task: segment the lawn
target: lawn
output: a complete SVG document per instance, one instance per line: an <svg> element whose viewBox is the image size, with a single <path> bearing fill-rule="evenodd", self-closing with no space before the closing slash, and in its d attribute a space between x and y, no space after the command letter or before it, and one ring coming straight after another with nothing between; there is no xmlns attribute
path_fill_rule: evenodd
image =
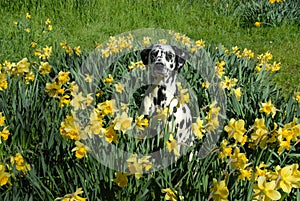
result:
<svg viewBox="0 0 300 201"><path fill-rule="evenodd" d="M92 0L41 1L35 0L5 1L1 0L0 5L1 16L0 37L0 194L1 200L189 200L299 200L300 194L300 119L300 87L299 83L300 77L300 3L296 0L224 0L177 0L138 0L102 1ZM180 47L189 53L189 58L180 73L181 83L178 98L181 104L188 104L193 113L193 131L196 141L187 151L186 155L175 161L174 155L178 157L176 135L165 128L158 127L163 137L143 138L141 132L154 121L155 117L148 119L136 113L144 96L145 88L134 81L144 75L146 68L141 62L140 51L155 41L162 43L166 42ZM157 111L162 122L168 117L168 106ZM158 32L147 31L127 32L154 27ZM159 150L162 158L152 154L154 150ZM201 157L189 159L190 152ZM145 34L137 41L138 32ZM132 136L139 133L139 138Z"/></svg>
<svg viewBox="0 0 300 201"><path fill-rule="evenodd" d="M295 25L283 25L272 27L263 24L259 29L249 22L248 27L242 28L240 19L234 15L237 11L238 2L229 1L193 1L120 1L113 3L105 0L100 2L92 0L90 1L75 1L71 0L63 2L49 1L42 2L24 0L17 3L7 2L1 5L2 16L0 32L2 36L0 60L15 59L18 55L18 59L27 53L26 49L21 49L11 41L14 37L10 34L14 29L13 22L23 17L26 12L30 12L32 18L31 22L33 27L42 24L46 18L50 18L54 27L51 36L57 41L67 40L68 43L75 45L80 45L83 50L91 50L99 43L107 41L109 37L133 30L143 28L152 28L171 29L184 34L195 40L200 39L205 40L207 44L214 43L218 44L221 43L229 48L237 46L242 49L247 48L252 50L257 53L271 52L276 60L282 63L282 70L276 75L275 80L285 92L290 92L298 87L300 78L299 63L298 59L300 42L299 26ZM19 51L20 54L14 54Z"/></svg>

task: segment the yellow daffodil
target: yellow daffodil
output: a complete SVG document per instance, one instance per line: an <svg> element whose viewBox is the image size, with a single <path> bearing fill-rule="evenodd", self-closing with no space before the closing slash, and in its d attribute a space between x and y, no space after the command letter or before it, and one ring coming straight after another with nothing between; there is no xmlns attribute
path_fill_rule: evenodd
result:
<svg viewBox="0 0 300 201"><path fill-rule="evenodd" d="M26 13L25 17L28 19L32 18L30 17L32 16L28 13Z"/></svg>
<svg viewBox="0 0 300 201"><path fill-rule="evenodd" d="M228 201L228 198L229 192L225 182L225 180L219 181L218 183L217 179L213 178L213 188L211 189L210 190L212 194L212 196L214 200L223 201Z"/></svg>
<svg viewBox="0 0 300 201"><path fill-rule="evenodd" d="M144 70L146 67L143 63L142 61L137 61L139 62L131 62L131 65L128 66L128 69L131 70L139 68L139 69Z"/></svg>
<svg viewBox="0 0 300 201"><path fill-rule="evenodd" d="M202 139L203 137L203 133L207 132L205 130L204 121L202 120L198 117L196 120L196 123L192 123L192 130L194 134L195 134L197 138Z"/></svg>
<svg viewBox="0 0 300 201"><path fill-rule="evenodd" d="M70 103L71 102L70 97L68 94L63 95L60 99L60 108L62 108L64 106L68 106Z"/></svg>
<svg viewBox="0 0 300 201"><path fill-rule="evenodd" d="M167 40L165 39L160 39L159 42L161 44L166 44L167 42Z"/></svg>
<svg viewBox="0 0 300 201"><path fill-rule="evenodd" d="M177 196L178 192L176 190L174 191L170 188L164 188L166 189L162 189L161 191L164 195L165 193L165 200L172 201L177 201L178 199L178 194ZM183 200L184 198L183 196L179 196L179 200Z"/></svg>
<svg viewBox="0 0 300 201"><path fill-rule="evenodd" d="M212 103L211 103L209 107L210 109L206 117L207 122L206 125L207 126L206 129L208 131L212 131L218 128L219 124L218 115L219 117L219 112L221 108L220 107L216 107L214 106L218 103L215 101Z"/></svg>
<svg viewBox="0 0 300 201"><path fill-rule="evenodd" d="M234 151L234 152L230 158L232 159L231 164L232 167L238 169L244 169L250 164L247 164L248 160L246 154L244 153L240 153L240 150L237 146Z"/></svg>
<svg viewBox="0 0 300 201"><path fill-rule="evenodd" d="M163 120L167 119L167 118L169 114L169 108L168 107L162 108L164 109L157 108L157 116L156 114L153 118L156 120Z"/></svg>
<svg viewBox="0 0 300 201"><path fill-rule="evenodd" d="M106 128L105 131L105 135L104 133L107 142L109 143L114 142L116 145L118 142L118 136L119 136L116 132L113 126L110 126Z"/></svg>
<svg viewBox="0 0 300 201"><path fill-rule="evenodd" d="M233 90L236 97L238 101L240 101L242 94L241 89L239 86L238 88Z"/></svg>
<svg viewBox="0 0 300 201"><path fill-rule="evenodd" d="M65 41L63 41L59 43L60 47L64 48L64 50L67 46L67 42Z"/></svg>
<svg viewBox="0 0 300 201"><path fill-rule="evenodd" d="M109 84L110 85L114 80L111 74L109 74L108 77L104 78L103 82L104 80L104 82Z"/></svg>
<svg viewBox="0 0 300 201"><path fill-rule="evenodd" d="M249 50L246 48L245 48L242 53L241 56L247 58L248 60L254 58L254 52L250 50Z"/></svg>
<svg viewBox="0 0 300 201"><path fill-rule="evenodd" d="M110 55L110 51L107 47L107 49L102 49L102 57L108 58Z"/></svg>
<svg viewBox="0 0 300 201"><path fill-rule="evenodd" d="M215 70L216 72L219 77L221 78L224 74L225 73L224 68L226 64L225 61L219 61L216 63Z"/></svg>
<svg viewBox="0 0 300 201"><path fill-rule="evenodd" d="M0 114L0 126L4 126L5 120L5 115L4 117L1 111Z"/></svg>
<svg viewBox="0 0 300 201"><path fill-rule="evenodd" d="M259 111L262 112L266 113L268 116L271 112L272 113L272 117L273 119L276 113L276 109L277 110L275 106L271 103L271 98L268 102L264 103L262 103L262 109L261 107Z"/></svg>
<svg viewBox="0 0 300 201"><path fill-rule="evenodd" d="M196 46L192 46L189 50L192 54L193 53L197 52L197 47Z"/></svg>
<svg viewBox="0 0 300 201"><path fill-rule="evenodd" d="M128 112L130 104L129 106L129 104L121 103L121 110L125 112Z"/></svg>
<svg viewBox="0 0 300 201"><path fill-rule="evenodd" d="M73 50L72 47L68 46L65 48L65 53L69 55L73 54Z"/></svg>
<svg viewBox="0 0 300 201"><path fill-rule="evenodd" d="M0 163L0 186L3 186L7 184L11 175L7 172L5 171L5 167L4 165Z"/></svg>
<svg viewBox="0 0 300 201"><path fill-rule="evenodd" d="M252 168L248 168L250 169L240 169L239 172L240 173L238 177L239 180L243 180L248 179L246 180L251 181L252 172Z"/></svg>
<svg viewBox="0 0 300 201"><path fill-rule="evenodd" d="M0 91L2 91L6 89L7 89L8 85L7 79L6 78L6 74L2 74L0 71Z"/></svg>
<svg viewBox="0 0 300 201"><path fill-rule="evenodd" d="M33 82L35 78L35 74L31 71L30 72L26 74L25 78L25 82L26 84L30 84L30 82Z"/></svg>
<svg viewBox="0 0 300 201"><path fill-rule="evenodd" d="M254 26L257 27L261 27L261 22L258 22L258 21L254 23Z"/></svg>
<svg viewBox="0 0 300 201"><path fill-rule="evenodd" d="M297 120L297 118L294 118L294 120L292 122L285 124L283 128L279 128L277 132L277 139L279 143L279 145L278 154L282 154L284 150L290 150L291 142L294 141L298 141L298 137L300 136L300 124L296 124Z"/></svg>
<svg viewBox="0 0 300 201"><path fill-rule="evenodd" d="M45 60L49 58L52 52L52 46L48 47L50 46L47 46L42 49L44 50L36 50L34 53L35 56L39 56L39 58Z"/></svg>
<svg viewBox="0 0 300 201"><path fill-rule="evenodd" d="M299 184L296 186L300 186L300 175L296 175L295 176L294 171L298 169L297 168L298 165L296 164L292 165L289 165L282 168L279 166L276 167L276 171L279 177L279 181L278 185L284 192L288 193L292 192L291 191L294 183L295 184Z"/></svg>
<svg viewBox="0 0 300 201"><path fill-rule="evenodd" d="M132 154L127 160L128 166L130 173L135 174L136 179L138 179L142 176L143 172L142 168L142 164L139 164L137 160L137 154Z"/></svg>
<svg viewBox="0 0 300 201"><path fill-rule="evenodd" d="M235 78L232 78L232 79L227 76L225 76L225 80L221 81L221 82L220 84L223 89L231 90L230 89L236 86L236 83L239 81Z"/></svg>
<svg viewBox="0 0 300 201"><path fill-rule="evenodd" d="M104 102L98 104L97 107L102 113L104 116L109 114L112 115L118 110L116 106L116 100L114 99L110 100L107 100Z"/></svg>
<svg viewBox="0 0 300 201"><path fill-rule="evenodd" d="M95 108L94 109L91 113L88 127L86 128L85 132L89 134L104 135L106 130L103 127L103 120L100 112Z"/></svg>
<svg viewBox="0 0 300 201"><path fill-rule="evenodd" d="M50 73L52 67L51 66L48 62L40 62L39 71L42 75L45 75Z"/></svg>
<svg viewBox="0 0 300 201"><path fill-rule="evenodd" d="M180 33L174 33L174 38L177 42L178 41L182 38L181 37Z"/></svg>
<svg viewBox="0 0 300 201"><path fill-rule="evenodd" d="M210 85L211 84L207 81L203 82L202 83L202 88L208 89Z"/></svg>
<svg viewBox="0 0 300 201"><path fill-rule="evenodd" d="M181 89L179 93L180 93L178 99L179 99L178 102L179 105L176 107L180 107L180 105L183 105L188 103L190 99L189 92L188 94L188 89Z"/></svg>
<svg viewBox="0 0 300 201"><path fill-rule="evenodd" d="M58 74L58 83L62 85L66 83L70 80L69 73L70 75L70 72L66 72L60 71Z"/></svg>
<svg viewBox="0 0 300 201"><path fill-rule="evenodd" d="M81 53L80 46L78 46L74 48L74 51L76 55L80 56Z"/></svg>
<svg viewBox="0 0 300 201"><path fill-rule="evenodd" d="M72 149L72 152L76 151L75 152L75 156L80 159L86 156L87 152L90 150L89 147L88 147L79 141L76 141L75 143L76 147Z"/></svg>
<svg viewBox="0 0 300 201"><path fill-rule="evenodd" d="M23 58L23 59L19 61L15 67L15 68L12 69L12 73L16 75L22 75L27 72L29 72L30 63L27 58Z"/></svg>
<svg viewBox="0 0 300 201"><path fill-rule="evenodd" d="M126 186L127 186L128 182L128 178L126 177L129 176L125 173L117 172L115 174L116 178L111 181L115 181L113 182L117 183L118 186L122 188Z"/></svg>
<svg viewBox="0 0 300 201"><path fill-rule="evenodd" d="M174 151L172 152L176 155L174 156L180 156L178 148L177 142L174 138L173 134L170 134L169 138L166 142L166 146L169 152L170 152Z"/></svg>
<svg viewBox="0 0 300 201"><path fill-rule="evenodd" d="M30 171L30 165L25 162L23 156L19 153L18 153L13 157L11 157L11 163L12 165L16 165L16 169L19 171L26 172Z"/></svg>
<svg viewBox="0 0 300 201"><path fill-rule="evenodd" d="M84 78L85 82L90 83L93 81L93 76L88 74L85 74L85 80Z"/></svg>
<svg viewBox="0 0 300 201"><path fill-rule="evenodd" d="M232 48L231 53L234 54L239 51L239 47L235 46L233 47Z"/></svg>
<svg viewBox="0 0 300 201"><path fill-rule="evenodd" d="M71 82L69 86L69 91L70 89L71 93L78 93L79 89L79 86L75 83L77 82L72 81L74 82Z"/></svg>
<svg viewBox="0 0 300 201"><path fill-rule="evenodd" d="M33 43L32 41L30 45L32 48L36 47L37 43L33 41Z"/></svg>
<svg viewBox="0 0 300 201"><path fill-rule="evenodd" d="M276 182L274 181L267 182L266 179L267 178L263 176L259 176L257 180L258 183L253 185L254 193L253 197L255 201L256 200L278 200L281 198L281 194L276 189L275 191L276 186Z"/></svg>
<svg viewBox="0 0 300 201"><path fill-rule="evenodd" d="M79 195L83 193L82 188L77 188L75 192L70 194L68 194L61 198L57 198L54 200L69 201L87 201L87 198L80 197Z"/></svg>
<svg viewBox="0 0 300 201"><path fill-rule="evenodd" d="M196 46L200 48L204 48L205 46L205 40L204 42L201 38L200 40L196 40L195 42Z"/></svg>
<svg viewBox="0 0 300 201"><path fill-rule="evenodd" d="M271 72L275 72L280 70L281 68L281 63L279 62L280 63L274 62L273 63L270 68L271 68Z"/></svg>
<svg viewBox="0 0 300 201"><path fill-rule="evenodd" d="M123 84L117 83L119 84L115 84L115 89L117 93L121 93L124 89L125 86Z"/></svg>
<svg viewBox="0 0 300 201"><path fill-rule="evenodd" d="M269 172L268 169L265 169L269 166L267 165L263 162L262 162L257 166L255 168L255 172L254 174L255 178L253 179L257 180L258 177L262 176L266 177L267 173Z"/></svg>
<svg viewBox="0 0 300 201"><path fill-rule="evenodd" d="M4 127L0 133L0 138L1 136L5 142L7 140L9 135L10 135L10 133L8 129L8 126ZM0 145L1 143L1 138L0 139Z"/></svg>
<svg viewBox="0 0 300 201"><path fill-rule="evenodd" d="M247 131L244 127L245 123L244 120L236 120L232 118L231 117L229 124L224 127L224 130L228 133L228 137L230 138L234 138L235 140L243 145L245 144L247 138L246 134L244 137L245 132Z"/></svg>
<svg viewBox="0 0 300 201"><path fill-rule="evenodd" d="M150 156L143 156L143 157L139 159L137 158L137 154L132 154L127 160L128 166L130 173L135 174L135 178L137 179L141 178L143 173L143 169L145 169L145 171L147 171L152 168L152 163L148 160L152 157Z"/></svg>
<svg viewBox="0 0 300 201"><path fill-rule="evenodd" d="M259 142L260 147L263 148L264 148L266 141L267 143L268 138L267 133L268 135L269 131L266 126L265 124L265 120L263 118L261 119L256 118L254 124L254 131L251 135L251 140L253 143L257 145Z"/></svg>
<svg viewBox="0 0 300 201"><path fill-rule="evenodd" d="M61 85L55 82L53 83L46 83L45 91L47 92L50 97L58 97L59 95L64 93L64 89L60 87L62 86Z"/></svg>
<svg viewBox="0 0 300 201"><path fill-rule="evenodd" d="M48 17L45 21L46 26L47 25L51 24L51 21Z"/></svg>
<svg viewBox="0 0 300 201"><path fill-rule="evenodd" d="M184 35L182 35L181 40L182 44L184 44L184 45L189 47L191 44L191 40L188 36Z"/></svg>
<svg viewBox="0 0 300 201"><path fill-rule="evenodd" d="M63 122L61 122L60 131L61 135L69 139L78 141L79 139L80 141L81 128L79 124L76 119L75 114L71 114L73 115L67 115Z"/></svg>
<svg viewBox="0 0 300 201"><path fill-rule="evenodd" d="M294 94L294 99L299 103L300 103L300 92L295 92L295 94ZM1 78L0 78L1 81ZM2 89L0 88L0 89ZM1 86L0 87L1 87Z"/></svg>
<svg viewBox="0 0 300 201"><path fill-rule="evenodd" d="M122 112L122 115L118 114L114 120L114 129L116 130L120 130L124 133L129 130L130 130L132 126L131 125L131 124L133 120L133 118L129 117L127 113L126 112Z"/></svg>
<svg viewBox="0 0 300 201"><path fill-rule="evenodd" d="M147 46L151 45L150 44L150 42L151 38L149 37L144 37L142 41L142 45Z"/></svg>
<svg viewBox="0 0 300 201"><path fill-rule="evenodd" d="M72 93L73 98L72 99L70 103L70 104L76 112L77 109L78 110L83 110L85 109L87 105L86 104L85 99L82 95L82 92L81 92L77 94L76 93Z"/></svg>
<svg viewBox="0 0 300 201"><path fill-rule="evenodd" d="M143 130L144 130L144 127L148 127L149 125L149 120L146 118L144 118L144 115L139 115L141 116L137 116L135 119L137 128Z"/></svg>
<svg viewBox="0 0 300 201"><path fill-rule="evenodd" d="M229 143L225 138L221 143L220 149L219 158L223 159L227 157L231 157L232 155L232 147L231 145L227 146Z"/></svg>
<svg viewBox="0 0 300 201"><path fill-rule="evenodd" d="M151 162L148 160L152 157L150 156L144 155L146 156L144 156L139 159L138 158L138 162L140 165L141 163L145 171L149 171L152 167L152 162Z"/></svg>
<svg viewBox="0 0 300 201"><path fill-rule="evenodd" d="M51 31L53 30L53 26L52 25L48 25L48 30Z"/></svg>

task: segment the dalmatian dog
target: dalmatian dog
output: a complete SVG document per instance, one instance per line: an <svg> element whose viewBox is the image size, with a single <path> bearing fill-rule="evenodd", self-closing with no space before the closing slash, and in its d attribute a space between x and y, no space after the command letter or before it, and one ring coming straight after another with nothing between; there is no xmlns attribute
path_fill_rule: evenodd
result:
<svg viewBox="0 0 300 201"><path fill-rule="evenodd" d="M162 110L166 107L168 107L169 113L165 121L169 128L169 131L174 134L178 145L178 149L180 154L182 153L182 146L189 147L192 143L194 139L191 129L192 119L191 111L187 105L178 103L179 90L176 81L177 76L180 70L184 65L187 58L187 54L175 46L171 46L166 44L156 44L142 51L141 56L142 62L149 68L151 74L151 78L154 84L147 89L142 105L142 112L140 112L150 119L156 115L158 110Z"/></svg>

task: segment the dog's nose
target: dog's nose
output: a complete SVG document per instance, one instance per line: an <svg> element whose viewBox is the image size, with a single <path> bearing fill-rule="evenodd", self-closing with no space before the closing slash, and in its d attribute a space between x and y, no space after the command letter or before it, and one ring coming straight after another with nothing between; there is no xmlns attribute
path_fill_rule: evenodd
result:
<svg viewBox="0 0 300 201"><path fill-rule="evenodd" d="M156 60L156 62L162 62L162 57L157 57Z"/></svg>

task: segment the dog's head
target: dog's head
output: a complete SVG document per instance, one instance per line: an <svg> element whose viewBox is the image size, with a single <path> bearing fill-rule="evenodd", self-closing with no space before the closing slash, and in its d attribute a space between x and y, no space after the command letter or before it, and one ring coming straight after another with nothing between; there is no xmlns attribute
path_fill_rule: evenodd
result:
<svg viewBox="0 0 300 201"><path fill-rule="evenodd" d="M141 58L144 65L150 65L152 68L152 72L154 76L164 77L168 77L175 74L179 72L182 67L184 66L187 56L187 54L183 51L179 49L175 46L172 46L164 44L157 44L143 50L141 53Z"/></svg>

